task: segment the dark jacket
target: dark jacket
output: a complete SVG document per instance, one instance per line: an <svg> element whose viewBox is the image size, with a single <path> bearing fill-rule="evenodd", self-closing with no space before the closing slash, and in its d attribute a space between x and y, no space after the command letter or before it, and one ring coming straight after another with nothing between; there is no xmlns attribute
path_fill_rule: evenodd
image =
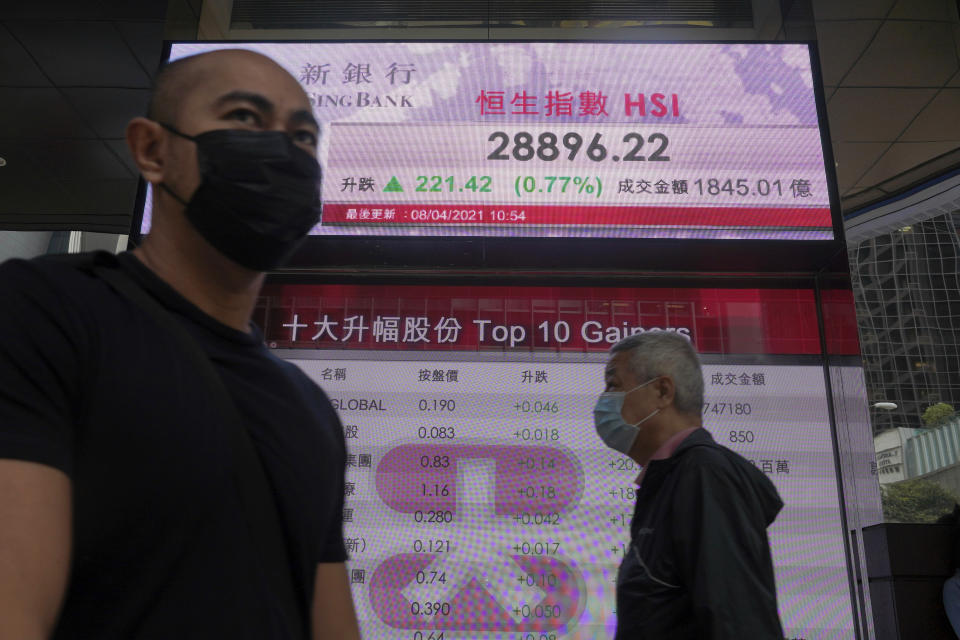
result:
<svg viewBox="0 0 960 640"><path fill-rule="evenodd" d="M778 615L774 575L766 530L784 505L770 480L747 460L715 442L707 430L699 429L686 438L669 459L652 461L647 467L631 524L631 542L619 571L617 583L617 640L666 639L675 640L690 639L782 640L783 634Z"/></svg>

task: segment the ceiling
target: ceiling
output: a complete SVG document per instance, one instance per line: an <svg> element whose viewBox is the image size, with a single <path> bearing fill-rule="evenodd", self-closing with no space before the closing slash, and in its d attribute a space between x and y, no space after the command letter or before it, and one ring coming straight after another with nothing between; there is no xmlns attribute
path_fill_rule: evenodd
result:
<svg viewBox="0 0 960 640"><path fill-rule="evenodd" d="M8 1L0 12L0 155L6 163L0 169L0 229L76 229L125 233L129 226L138 184L136 169L127 153L123 134L127 120L144 112L154 74L159 64L169 16L175 25L193 14L194 35L200 2L169 3L165 0L79 2L62 0L12 3Z"/></svg>
<svg viewBox="0 0 960 640"><path fill-rule="evenodd" d="M845 213L903 190L960 163L960 27L957 0L814 0L813 7L840 193Z"/></svg>
<svg viewBox="0 0 960 640"><path fill-rule="evenodd" d="M230 24L231 2L224 0L102 0L90 2L38 0L34 2L6 3L0 14L0 176L0 229L78 229L124 233L128 229L137 189L137 175L124 146L124 127L130 118L143 113L164 40L220 37L244 39L309 37L310 31L237 29ZM840 193L845 213L897 193L960 164L960 25L957 0L754 0L754 38L798 37L770 18L812 5L812 18L819 47ZM667 32L666 30L618 31L619 37L649 37ZM708 37L702 27L686 29L700 39ZM588 38L594 33L578 29L577 37Z"/></svg>

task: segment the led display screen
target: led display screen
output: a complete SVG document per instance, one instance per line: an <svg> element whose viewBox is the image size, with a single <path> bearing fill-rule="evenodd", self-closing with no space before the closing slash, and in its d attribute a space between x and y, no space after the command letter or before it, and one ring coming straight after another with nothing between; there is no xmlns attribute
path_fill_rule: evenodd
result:
<svg viewBox="0 0 960 640"><path fill-rule="evenodd" d="M646 331L670 331L690 339L701 355L705 386L703 423L716 440L744 456L773 481L786 505L769 532L777 583L779 607L786 637L812 639L853 637L852 603L820 337L813 290L797 289L611 288L452 286L272 285L266 287L255 314L269 347L296 364L324 389L341 416L348 449L344 521L350 579L364 638L426 640L481 639L539 640L612 638L616 623L614 579L627 545L639 469L633 461L603 446L592 424L592 407L602 389L607 349L623 336ZM831 353L857 354L855 326L832 335Z"/></svg>
<svg viewBox="0 0 960 640"><path fill-rule="evenodd" d="M299 80L321 125L322 218L312 235L754 239L833 239L831 211L809 46L804 44L492 42L439 42L211 43L172 43L171 60L220 48L241 47L269 55ZM139 231L149 232L151 213L149 196Z"/></svg>

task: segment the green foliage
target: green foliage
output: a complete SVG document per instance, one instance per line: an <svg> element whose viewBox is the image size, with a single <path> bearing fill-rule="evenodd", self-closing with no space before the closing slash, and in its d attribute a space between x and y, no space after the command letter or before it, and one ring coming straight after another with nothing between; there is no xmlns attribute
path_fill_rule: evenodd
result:
<svg viewBox="0 0 960 640"><path fill-rule="evenodd" d="M958 498L945 488L929 480L911 479L889 484L883 487L882 494L883 511L886 521L908 523L934 523L939 518L952 510Z"/></svg>
<svg viewBox="0 0 960 640"><path fill-rule="evenodd" d="M953 406L946 403L940 402L927 408L922 415L922 420L927 427L934 427L944 422L955 414L955 410Z"/></svg>

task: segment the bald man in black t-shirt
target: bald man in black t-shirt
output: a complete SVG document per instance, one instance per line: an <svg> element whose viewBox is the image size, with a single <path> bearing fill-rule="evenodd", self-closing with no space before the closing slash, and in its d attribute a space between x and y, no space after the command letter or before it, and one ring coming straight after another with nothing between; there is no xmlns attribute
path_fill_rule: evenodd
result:
<svg viewBox="0 0 960 640"><path fill-rule="evenodd" d="M318 219L317 125L308 99L294 78L265 56L232 49L176 61L161 72L148 117L133 119L126 130L132 157L154 190L152 232L141 247L126 255L89 255L86 268L57 260L11 261L0 266L0 565L0 640L173 638L236 639L360 639L345 569L342 518L345 447L341 425L325 394L298 369L270 354L250 319L265 273L284 259ZM277 504L277 513L245 514L228 423L178 341L152 316L97 275L109 272L138 286L183 328L213 365L252 441ZM282 602L263 576L252 521L277 517L285 542L295 603Z"/></svg>

